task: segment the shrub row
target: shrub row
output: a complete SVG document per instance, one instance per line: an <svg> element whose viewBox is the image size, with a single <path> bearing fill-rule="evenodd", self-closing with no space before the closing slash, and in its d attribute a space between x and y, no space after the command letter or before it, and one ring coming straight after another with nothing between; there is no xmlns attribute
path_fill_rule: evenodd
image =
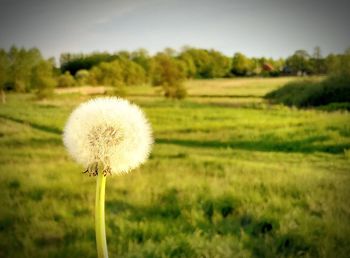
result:
<svg viewBox="0 0 350 258"><path fill-rule="evenodd" d="M273 103L280 103L288 106L305 107L327 106L326 105L341 107L349 109L350 97L350 73L344 73L342 74L332 75L323 80L308 79L295 81L288 83L284 86L265 95L265 98L269 100Z"/></svg>

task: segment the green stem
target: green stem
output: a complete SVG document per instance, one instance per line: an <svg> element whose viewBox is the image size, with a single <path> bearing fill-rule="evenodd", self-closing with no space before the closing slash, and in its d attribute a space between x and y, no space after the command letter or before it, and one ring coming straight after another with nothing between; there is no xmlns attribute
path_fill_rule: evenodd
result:
<svg viewBox="0 0 350 258"><path fill-rule="evenodd" d="M102 171L98 172L96 189L95 212L95 223L96 239L98 258L108 258L108 254L106 238L105 225L105 191L106 177Z"/></svg>

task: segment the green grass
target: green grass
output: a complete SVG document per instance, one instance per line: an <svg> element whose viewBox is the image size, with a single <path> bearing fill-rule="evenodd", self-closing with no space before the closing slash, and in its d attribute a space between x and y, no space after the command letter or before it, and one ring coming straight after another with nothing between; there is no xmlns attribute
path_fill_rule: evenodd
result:
<svg viewBox="0 0 350 258"><path fill-rule="evenodd" d="M269 105L261 98L269 89L281 86L281 79L265 79L243 80L217 80L218 88L214 88L216 81L196 81L189 85L193 91L188 99L181 101L166 100L158 96L153 88L141 87L130 90L130 100L140 104L151 121L154 130L155 144L149 162L126 176L107 177L106 208L107 238L110 257L313 257L347 257L350 252L350 210L348 205L350 196L350 116L348 112L325 112L318 110L301 110L279 106ZM96 257L94 227L94 213L95 179L82 174L83 168L75 164L67 154L62 144L61 133L65 122L72 109L90 97L77 95L61 95L45 101L35 101L31 95L9 94L7 104L0 106L0 186L2 190L0 217L0 257ZM212 90L207 87L200 92L201 83L212 83ZM240 83L247 86L244 90Z"/></svg>

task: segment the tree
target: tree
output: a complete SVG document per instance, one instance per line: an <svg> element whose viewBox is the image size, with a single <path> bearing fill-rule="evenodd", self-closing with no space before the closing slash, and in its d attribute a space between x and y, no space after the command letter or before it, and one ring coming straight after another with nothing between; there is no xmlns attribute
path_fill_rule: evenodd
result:
<svg viewBox="0 0 350 258"><path fill-rule="evenodd" d="M34 67L32 73L31 78L32 84L36 89L37 87L37 95L40 99L48 97L52 95L53 93L54 87L56 86L56 82L54 78L53 77L53 68L52 63L47 60L42 60Z"/></svg>
<svg viewBox="0 0 350 258"><path fill-rule="evenodd" d="M315 46L313 54L310 60L310 65L312 73L317 74L322 74L326 73L326 69L325 60L322 56L321 49L319 46Z"/></svg>
<svg viewBox="0 0 350 258"><path fill-rule="evenodd" d="M341 61L341 66L340 73L344 74L345 75L350 76L350 48L347 48L342 56Z"/></svg>
<svg viewBox="0 0 350 258"><path fill-rule="evenodd" d="M105 62L102 63L90 70L90 82L94 85L99 85L112 86L119 87L123 86L123 73L122 68L118 60L109 63Z"/></svg>
<svg viewBox="0 0 350 258"><path fill-rule="evenodd" d="M61 72L63 73L67 71L68 71L74 76L78 71L83 69L88 70L94 67L103 62L110 62L117 59L118 57L117 55L113 55L106 52L94 52L90 54L75 54L65 53L61 54L60 58Z"/></svg>
<svg viewBox="0 0 350 258"><path fill-rule="evenodd" d="M153 84L156 86L162 86L163 88L165 97L172 98L180 99L184 98L187 94L186 90L183 84L183 80L185 79L185 75L184 64L180 61L173 58L163 53L159 53L154 57L153 76Z"/></svg>
<svg viewBox="0 0 350 258"><path fill-rule="evenodd" d="M177 54L175 49L168 47L164 49L163 52L165 54L169 56L170 57L175 57L176 55Z"/></svg>
<svg viewBox="0 0 350 258"><path fill-rule="evenodd" d="M310 55L304 50L297 50L293 55L287 58L286 63L286 64L292 72L293 74L297 74L298 72L305 73L310 73L312 72L309 60L310 60Z"/></svg>
<svg viewBox="0 0 350 258"><path fill-rule="evenodd" d="M152 63L151 58L147 50L141 48L136 51L132 52L131 56L131 60L142 67L145 73L145 75L148 82L151 78L150 74L151 70L151 67Z"/></svg>
<svg viewBox="0 0 350 258"><path fill-rule="evenodd" d="M178 58L180 60L185 64L185 69L186 77L189 78L195 78L197 73L197 71L193 58L191 54L185 51L181 53Z"/></svg>
<svg viewBox="0 0 350 258"><path fill-rule="evenodd" d="M129 51L123 50L118 52L117 51L116 57L117 55L118 59L131 59L131 53Z"/></svg>
<svg viewBox="0 0 350 258"><path fill-rule="evenodd" d="M285 65L285 59L281 58L280 58L276 60L275 60L274 64L275 68L276 69L280 71L282 71Z"/></svg>
<svg viewBox="0 0 350 258"><path fill-rule="evenodd" d="M69 71L64 72L66 73L60 75L57 80L57 86L60 87L68 87L75 86L76 84L76 83L73 76L71 75Z"/></svg>
<svg viewBox="0 0 350 258"><path fill-rule="evenodd" d="M228 76L231 64L230 59L222 54L221 52L213 50L200 49L185 47L177 58L185 63L186 78L214 78L223 77Z"/></svg>
<svg viewBox="0 0 350 258"><path fill-rule="evenodd" d="M231 66L231 61L228 57L224 56L221 52L213 50L211 50L208 52L211 58L210 63L210 68L208 71L208 78L219 78L227 76L229 74Z"/></svg>
<svg viewBox="0 0 350 258"><path fill-rule="evenodd" d="M75 78L77 83L79 86L86 85L88 83L90 74L88 70L82 69L80 70L75 74Z"/></svg>
<svg viewBox="0 0 350 258"><path fill-rule="evenodd" d="M123 83L126 85L140 85L146 82L147 80L145 72L143 68L138 64L128 59L122 59L118 61L122 69L123 79Z"/></svg>
<svg viewBox="0 0 350 258"><path fill-rule="evenodd" d="M180 54L180 59L184 60L186 65L187 64L192 61L194 65L194 69L190 66L188 66L188 69L192 70L190 73L194 73L192 71L195 71L195 78L210 78L209 76L210 72L210 68L211 58L207 50L202 49L188 48L185 51ZM185 55L186 59L181 58L181 56L184 57Z"/></svg>
<svg viewBox="0 0 350 258"><path fill-rule="evenodd" d="M249 58L239 52L236 52L232 60L231 73L234 75L239 76L243 76L247 75L250 70L251 70L252 64Z"/></svg>
<svg viewBox="0 0 350 258"><path fill-rule="evenodd" d="M34 48L27 50L23 48L19 49L15 46L12 46L9 52L10 67L9 72L9 82L11 86L15 91L20 92L28 92L32 87L31 82L31 78L32 70L39 62L43 60L40 51L36 48Z"/></svg>
<svg viewBox="0 0 350 258"><path fill-rule="evenodd" d="M0 87L1 99L2 103L6 103L5 87L8 79L9 61L8 56L5 50L1 49L0 50Z"/></svg>
<svg viewBox="0 0 350 258"><path fill-rule="evenodd" d="M326 60L327 72L332 75L345 75L350 76L350 48L349 48L343 53L345 54L337 55L331 54L327 56Z"/></svg>
<svg viewBox="0 0 350 258"><path fill-rule="evenodd" d="M313 58L318 59L318 60L322 58L321 49L319 46L316 46L314 49Z"/></svg>

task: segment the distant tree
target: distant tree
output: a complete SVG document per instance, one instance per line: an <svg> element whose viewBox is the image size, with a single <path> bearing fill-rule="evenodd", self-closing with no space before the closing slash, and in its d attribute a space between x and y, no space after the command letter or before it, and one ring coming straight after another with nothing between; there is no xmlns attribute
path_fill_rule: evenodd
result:
<svg viewBox="0 0 350 258"><path fill-rule="evenodd" d="M325 58L325 64L327 72L328 73L332 73L336 72L338 68L339 68L341 64L340 62L341 60L340 55L330 54Z"/></svg>
<svg viewBox="0 0 350 258"><path fill-rule="evenodd" d="M322 58L321 48L318 46L317 45L314 49L313 56L313 58L318 59L318 60Z"/></svg>
<svg viewBox="0 0 350 258"><path fill-rule="evenodd" d="M269 58L265 64L269 66L270 65L272 69L270 70L268 74L273 77L280 76L283 71L283 70L285 66L285 60L283 58L275 59Z"/></svg>
<svg viewBox="0 0 350 258"><path fill-rule="evenodd" d="M44 98L51 96L56 85L56 81L53 77L53 67L51 62L46 60L42 60L34 67L31 76L32 85L37 89L37 97L41 99Z"/></svg>
<svg viewBox="0 0 350 258"><path fill-rule="evenodd" d="M192 62L194 63L194 69L188 65L188 69L190 69L195 72L195 78L210 78L207 76L211 73L209 72L210 68L211 58L207 50L201 49L191 48L189 48L180 54L180 58L182 56L186 56L187 62L184 59L185 63ZM191 56L192 61L191 62L189 56Z"/></svg>
<svg viewBox="0 0 350 258"><path fill-rule="evenodd" d="M310 61L311 72L314 74L322 74L326 73L326 67L325 60L322 56L321 49L318 45L314 49L314 51Z"/></svg>
<svg viewBox="0 0 350 258"><path fill-rule="evenodd" d="M211 78L224 77L229 74L230 66L230 59L223 55L221 52L214 50L199 49L187 47L182 50L182 51L177 58L183 61L185 65L186 75L187 78Z"/></svg>
<svg viewBox="0 0 350 258"><path fill-rule="evenodd" d="M60 56L59 62L60 60L60 66L62 67L64 66L71 61L74 57L72 56L75 56L70 53L62 53Z"/></svg>
<svg viewBox="0 0 350 258"><path fill-rule="evenodd" d="M123 80L123 73L122 68L119 61L118 60L111 62L108 62L110 63L104 62L102 63L90 70L90 83L94 85L102 85L109 86L122 87L124 83Z"/></svg>
<svg viewBox="0 0 350 258"><path fill-rule="evenodd" d="M123 83L126 85L140 85L146 83L147 81L146 75L144 70L143 67L136 63L128 59L122 59L118 61L122 69L123 79Z"/></svg>
<svg viewBox="0 0 350 258"><path fill-rule="evenodd" d="M180 60L185 64L185 69L186 77L189 78L195 78L197 73L197 71L195 63L193 58L191 54L185 51L181 53L180 54L178 58Z"/></svg>
<svg viewBox="0 0 350 258"><path fill-rule="evenodd" d="M346 49L342 57L341 62L341 71L339 71L343 74L350 75L350 47Z"/></svg>
<svg viewBox="0 0 350 258"><path fill-rule="evenodd" d="M281 58L280 58L274 61L275 70L276 69L280 71L282 71L285 65L285 61L286 63L285 59Z"/></svg>
<svg viewBox="0 0 350 258"><path fill-rule="evenodd" d="M146 77L146 79L149 81L151 78L151 74L150 76L152 62L151 58L147 50L141 48L131 53L131 60L142 67L145 73Z"/></svg>
<svg viewBox="0 0 350 258"><path fill-rule="evenodd" d="M305 50L301 49L300 50L296 50L294 54L295 55L301 57L303 57L305 59L309 59L310 57L309 53Z"/></svg>
<svg viewBox="0 0 350 258"><path fill-rule="evenodd" d="M6 101L5 89L8 78L9 64L10 66L8 56L5 50L1 49L0 50L0 89L1 99L2 103L5 103Z"/></svg>
<svg viewBox="0 0 350 258"><path fill-rule="evenodd" d="M328 73L332 75L343 75L350 76L350 48L349 48L342 54L336 55L330 54L326 59Z"/></svg>
<svg viewBox="0 0 350 258"><path fill-rule="evenodd" d="M69 71L64 72L66 73L60 75L57 80L57 86L60 87L68 87L75 86L76 84L74 77L71 75Z"/></svg>
<svg viewBox="0 0 350 258"><path fill-rule="evenodd" d="M251 60L240 52L237 52L234 56L232 60L231 73L237 76L246 76L251 69L252 65Z"/></svg>
<svg viewBox="0 0 350 258"><path fill-rule="evenodd" d="M208 78L218 78L227 76L229 74L231 66L231 61L228 57L224 56L221 52L213 50L211 50L208 52L211 58L209 66L211 67L208 71Z"/></svg>
<svg viewBox="0 0 350 258"><path fill-rule="evenodd" d="M88 83L90 74L88 70L82 69L78 71L75 75L76 83L81 86L84 85L86 85Z"/></svg>
<svg viewBox="0 0 350 258"><path fill-rule="evenodd" d="M75 54L65 53L61 54L60 58L61 72L63 73L67 71L68 71L74 76L78 71L83 69L88 70L97 65L103 62L110 62L117 59L118 57L117 55L113 55L106 52L93 52L93 53L85 55L86 54Z"/></svg>
<svg viewBox="0 0 350 258"><path fill-rule="evenodd" d="M9 70L9 81L10 87L16 91L21 92L25 92L30 90L32 86L31 83L31 78L32 70L37 64L43 60L40 51L36 48L34 48L27 50L23 48L19 49L15 46L12 46L9 52L10 67Z"/></svg>
<svg viewBox="0 0 350 258"><path fill-rule="evenodd" d="M132 55L129 51L123 50L118 52L117 51L116 55L118 58L119 59L126 59L130 60L132 56Z"/></svg>
<svg viewBox="0 0 350 258"><path fill-rule="evenodd" d="M250 64L249 73L252 75L260 75L262 71L262 67L265 62L266 64L265 58L262 58L265 60L261 60L261 58L251 58L250 60ZM231 68L232 70L232 67ZM232 75L232 72L231 73Z"/></svg>
<svg viewBox="0 0 350 258"><path fill-rule="evenodd" d="M184 98L187 94L186 90L183 84L183 82L186 76L184 68L184 64L180 61L170 57L170 56L163 53L159 53L154 57L153 76L153 84L156 86L162 86L163 88L165 97L172 98L180 99Z"/></svg>
<svg viewBox="0 0 350 258"><path fill-rule="evenodd" d="M177 52L176 51L175 49L168 47L164 49L163 52L165 54L171 57L176 57Z"/></svg>
<svg viewBox="0 0 350 258"><path fill-rule="evenodd" d="M293 74L297 74L298 72L305 73L310 73L312 72L310 64L310 55L304 50L297 50L293 55L287 58L286 63L286 64L292 72Z"/></svg>

